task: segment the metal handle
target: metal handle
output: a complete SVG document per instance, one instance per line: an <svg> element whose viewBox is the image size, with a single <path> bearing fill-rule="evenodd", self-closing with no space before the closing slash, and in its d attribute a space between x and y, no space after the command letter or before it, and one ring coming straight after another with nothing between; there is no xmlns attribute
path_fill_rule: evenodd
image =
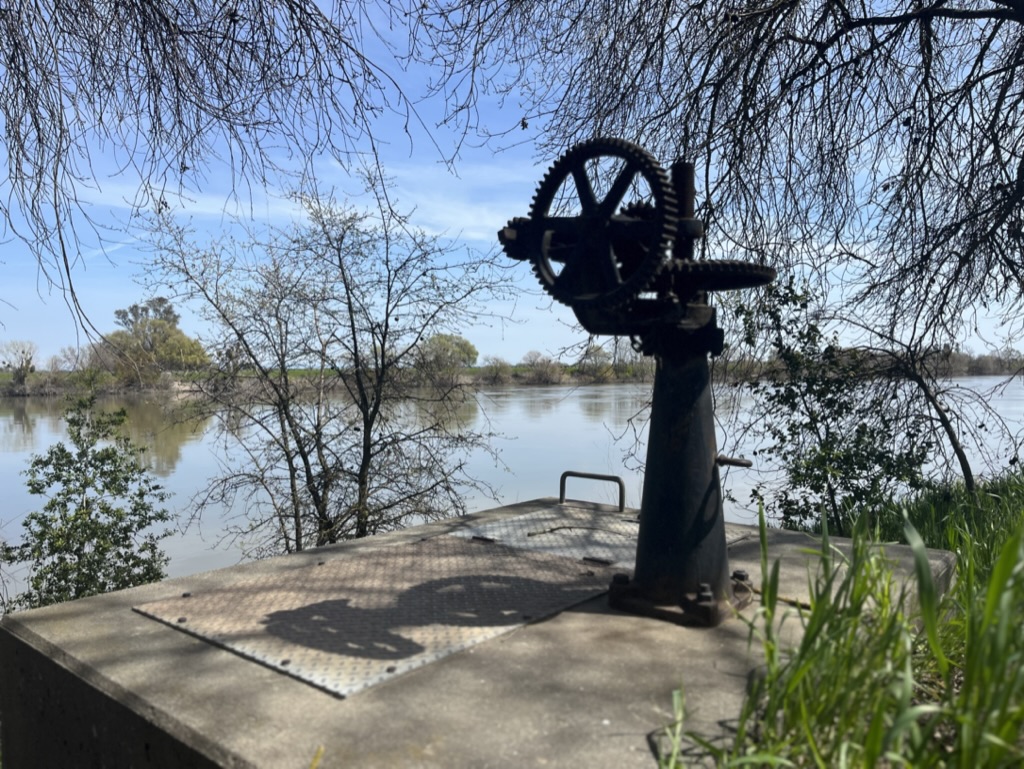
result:
<svg viewBox="0 0 1024 769"><path fill-rule="evenodd" d="M744 458L729 457L721 454L718 454L715 461L717 465L724 466L750 468L752 467L752 461Z"/></svg>
<svg viewBox="0 0 1024 769"><path fill-rule="evenodd" d="M566 478L573 477L585 479L609 481L617 484L619 489L619 512L624 512L625 508L625 485L623 480L619 476L572 471L564 471L560 478L560 485L559 504L564 503L566 498Z"/></svg>

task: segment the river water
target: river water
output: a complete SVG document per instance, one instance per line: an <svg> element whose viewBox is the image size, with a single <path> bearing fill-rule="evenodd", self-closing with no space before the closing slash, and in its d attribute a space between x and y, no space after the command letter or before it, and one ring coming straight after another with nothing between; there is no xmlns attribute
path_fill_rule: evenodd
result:
<svg viewBox="0 0 1024 769"><path fill-rule="evenodd" d="M471 474L495 488L496 500L478 494L466 497L469 511L546 496L558 496L560 473L570 470L621 476L626 486L626 506L639 507L642 490L641 463L645 449L646 405L651 393L651 384L610 385L494 388L479 393L478 402L465 416L475 430L499 433L492 443L501 460L497 463L483 451L471 458ZM190 498L204 488L209 477L216 472L220 449L213 424L187 425L169 420L163 395L100 402L102 408L126 407L128 432L135 443L145 446L153 470L173 495L168 505L183 523L190 519ZM13 541L20 538L22 518L41 503L26 492L24 473L31 455L44 452L49 445L65 438L61 399L0 399L0 482L5 493L0 515L0 537ZM174 577L237 563L242 557L237 545L223 540L224 520L243 511L209 511L201 521L184 526L162 545L171 558L169 572ZM758 471L733 468L723 475L723 487L735 499L725 505L727 521L753 523L757 514L749 503L751 489L758 483ZM717 400L720 450L733 456L752 455L751 439L737 440L730 431L731 417L745 405L720 396ZM1024 417L1024 387L1019 380L987 396L998 414L1012 423L1021 424ZM614 503L619 495L615 484L569 478L567 492L569 498ZM994 379L972 378L958 381L958 385L983 392L996 383Z"/></svg>

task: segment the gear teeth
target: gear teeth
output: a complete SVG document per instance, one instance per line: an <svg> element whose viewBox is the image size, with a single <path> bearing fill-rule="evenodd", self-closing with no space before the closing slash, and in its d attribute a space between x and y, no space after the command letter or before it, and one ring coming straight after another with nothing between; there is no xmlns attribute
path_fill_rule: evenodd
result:
<svg viewBox="0 0 1024 769"><path fill-rule="evenodd" d="M735 290L759 287L774 281L777 275L776 270L766 265L735 260L714 260L692 261L673 259L664 265L661 272L680 293L703 291L718 291Z"/></svg>
<svg viewBox="0 0 1024 769"><path fill-rule="evenodd" d="M545 290L560 302L575 307L604 307L613 309L629 302L649 287L668 257L668 248L675 235L675 223L678 217L678 204L669 176L649 153L634 144L618 139L594 139L574 146L551 166L538 186L531 204L530 217L537 231L531 238L528 251L534 271ZM546 242L540 222L547 218L556 193L565 181L573 176L586 162L604 156L619 157L636 168L635 174L643 178L650 186L654 201L652 207L656 230L649 242L638 245L648 252L633 267L632 273L603 293L580 296L559 285L547 251L551 246L550 239ZM609 259L612 251L609 243Z"/></svg>
<svg viewBox="0 0 1024 769"><path fill-rule="evenodd" d="M498 232L498 240L508 257L519 260L525 260L530 258L526 242L526 232L522 231L530 220L522 217L518 217L508 221L505 227Z"/></svg>

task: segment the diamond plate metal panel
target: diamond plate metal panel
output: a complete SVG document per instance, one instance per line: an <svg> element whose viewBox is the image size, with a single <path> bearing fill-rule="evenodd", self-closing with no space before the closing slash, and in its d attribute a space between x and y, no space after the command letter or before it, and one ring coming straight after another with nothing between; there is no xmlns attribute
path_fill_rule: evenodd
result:
<svg viewBox="0 0 1024 769"><path fill-rule="evenodd" d="M632 570L634 564L639 523L636 516L567 505L554 505L531 513L467 527L452 532L454 536L489 539L510 547L580 560L605 563ZM751 536L748 530L725 524L727 546Z"/></svg>
<svg viewBox="0 0 1024 769"><path fill-rule="evenodd" d="M606 591L612 570L543 553L525 552L499 544L443 535L413 543L404 543L364 553L327 553L319 564L299 568L282 558L280 570L238 580L225 587L133 607L140 613L338 695L345 696L564 609Z"/></svg>
<svg viewBox="0 0 1024 769"><path fill-rule="evenodd" d="M632 568L634 559L639 525L635 516L567 506L554 506L534 512L469 527L452 532L454 536L489 539L513 548L559 556L576 560L588 559Z"/></svg>

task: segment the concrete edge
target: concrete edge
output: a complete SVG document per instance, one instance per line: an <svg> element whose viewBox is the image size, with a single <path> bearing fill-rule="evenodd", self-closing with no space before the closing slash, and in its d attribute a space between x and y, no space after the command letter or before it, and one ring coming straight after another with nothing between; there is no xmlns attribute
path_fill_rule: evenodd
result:
<svg viewBox="0 0 1024 769"><path fill-rule="evenodd" d="M66 653L60 648L19 622L15 614L0 618L0 634L7 634L13 642L33 651L48 663L70 674L69 680L78 679L85 685L94 689L110 701L122 707L125 711L183 746L188 746L217 765L234 769L255 769L255 765L235 753L224 749L222 745L183 723L164 710L153 706L144 698L121 686L90 665Z"/></svg>
<svg viewBox="0 0 1024 769"><path fill-rule="evenodd" d="M22 644L41 655L40 661L66 672L124 708L116 712L124 719L124 734L132 735L131 718L145 723L150 731L161 731L186 749L194 749L200 760L164 765L254 767L261 753L238 753L204 735L201 729L178 720L173 714L112 680L85 659L75 658L30 628L32 616L58 615L67 608L53 607L30 613L25 623L15 615L4 618L0 625L0 645ZM485 522L536 511L539 505L558 505L556 498L543 498L459 518L443 520L359 542L347 542L288 556L285 567L303 568L326 553L346 553L367 552L405 542L419 541ZM231 580L231 575L257 573L271 567L266 560L175 579L114 594L84 600L91 603L79 607L81 617L101 617L107 612L126 610L147 596L177 592L178 587ZM768 563L779 561L794 595L802 595L818 567L821 538L801 532L767 529ZM752 567L751 576L760 582L760 543L757 526L733 524L750 530L742 539L729 547L731 561L737 559ZM956 556L948 551L928 550L937 589L947 590L955 574ZM893 543L873 546L893 550L888 560L896 573L910 580L914 578L910 547ZM527 626L515 641L525 644L530 635L557 623L550 618ZM565 506L604 510L619 515L617 506L567 501ZM830 544L840 552L849 552L850 540L833 538ZM467 667L473 657L468 656L450 661L448 669ZM394 681L390 691L383 689L373 697L382 701L394 696ZM47 738L48 728L44 722L35 733ZM10 692L6 699L12 708L17 701ZM175 644L185 648L190 642L183 641ZM240 670L240 663L227 667ZM0 682L7 677L0 669ZM649 736L657 733L660 727L650 731ZM6 700L0 691L0 702ZM281 568L280 560L273 568Z"/></svg>

